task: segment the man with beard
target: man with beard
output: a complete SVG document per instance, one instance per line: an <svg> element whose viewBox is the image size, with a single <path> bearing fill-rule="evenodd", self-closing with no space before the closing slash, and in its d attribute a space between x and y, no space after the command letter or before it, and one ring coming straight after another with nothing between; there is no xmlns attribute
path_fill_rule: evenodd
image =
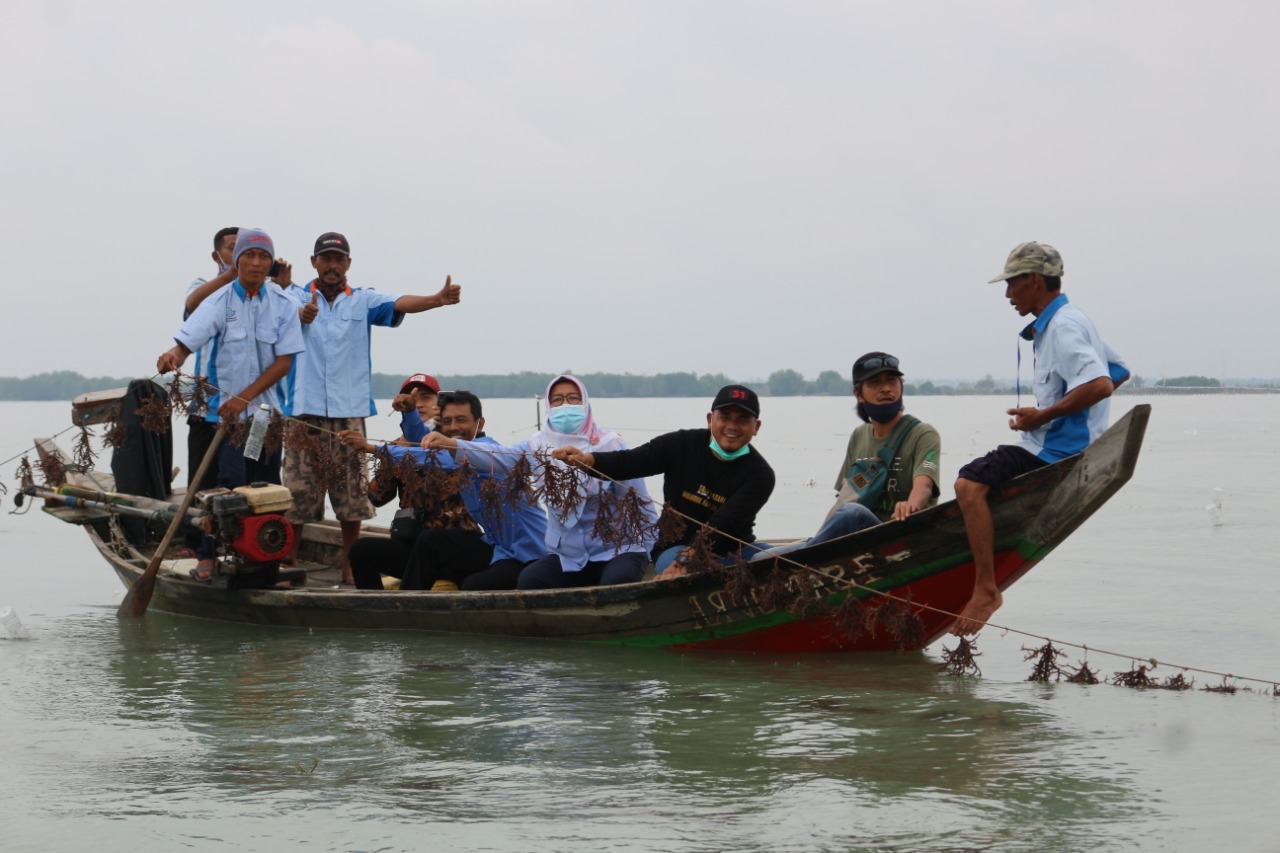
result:
<svg viewBox="0 0 1280 853"><path fill-rule="evenodd" d="M856 360L853 367L853 394L857 402L856 413L864 423L852 433L836 485L839 495L823 526L808 544L826 541L891 520L900 520L937 503L940 448L940 438L936 429L903 412L903 377L897 358L884 352L870 352ZM878 495L859 492L870 478L863 460L875 460L872 464L883 464L877 459L881 450L895 442L899 443L888 466L888 477Z"/></svg>
<svg viewBox="0 0 1280 853"><path fill-rule="evenodd" d="M349 451L333 436L346 430L364 431L364 418L376 414L371 385L370 334L371 326L399 326L405 316L460 302L460 287L448 277L440 292L427 296L394 296L368 288L351 288L346 278L352 261L348 239L340 233L328 232L317 238L311 262L319 276L304 286L292 285L287 292L298 301L307 356L297 358L290 376L283 413L314 427L321 446L340 459L345 471L355 470L345 462ZM287 449L284 458L284 484L292 492L293 506L287 517L294 526L296 551L303 524L323 519L326 490L340 525L343 543L342 582L354 584L348 553L359 534L362 521L376 514L359 477L348 474L339 486L323 489L313 453Z"/></svg>

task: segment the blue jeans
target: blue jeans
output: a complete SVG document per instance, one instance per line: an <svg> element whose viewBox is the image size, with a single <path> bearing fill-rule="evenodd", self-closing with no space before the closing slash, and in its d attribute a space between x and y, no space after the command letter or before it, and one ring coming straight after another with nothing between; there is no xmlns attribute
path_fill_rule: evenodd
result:
<svg viewBox="0 0 1280 853"><path fill-rule="evenodd" d="M669 567L688 546L681 544L663 550L654 561L655 577L659 575ZM772 547L769 543L757 541L742 548L742 559L749 560L758 553ZM729 565L737 558L738 554L734 553L721 558L722 565Z"/></svg>
<svg viewBox="0 0 1280 853"><path fill-rule="evenodd" d="M826 521L815 535L807 541L807 546L837 538L880 524L880 519L868 508L858 502L850 502L843 505Z"/></svg>

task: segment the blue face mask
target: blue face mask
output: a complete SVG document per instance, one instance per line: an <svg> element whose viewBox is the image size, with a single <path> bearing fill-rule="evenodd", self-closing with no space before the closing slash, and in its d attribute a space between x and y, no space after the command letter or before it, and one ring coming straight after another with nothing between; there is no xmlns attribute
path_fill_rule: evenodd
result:
<svg viewBox="0 0 1280 853"><path fill-rule="evenodd" d="M548 413L548 422L555 431L566 434L574 434L584 425L586 418L585 405L564 404L550 409Z"/></svg>
<svg viewBox="0 0 1280 853"><path fill-rule="evenodd" d="M869 402L863 401L863 405L869 418L874 422L882 424L890 423L903 409L903 401L900 399L892 403L886 404L874 404Z"/></svg>
<svg viewBox="0 0 1280 853"><path fill-rule="evenodd" d="M725 461L731 461L746 455L750 452L750 444L745 445L737 450L732 452L727 452L722 449L712 436L709 446L712 451L716 456Z"/></svg>

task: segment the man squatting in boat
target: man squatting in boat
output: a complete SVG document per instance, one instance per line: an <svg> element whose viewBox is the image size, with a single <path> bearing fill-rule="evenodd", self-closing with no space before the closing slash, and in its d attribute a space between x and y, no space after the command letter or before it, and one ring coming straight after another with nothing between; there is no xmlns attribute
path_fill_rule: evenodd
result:
<svg viewBox="0 0 1280 853"><path fill-rule="evenodd" d="M203 300L174 336L175 345L157 358L157 372L163 374L179 369L193 352L210 343L209 382L218 389L210 400L209 420L213 423L243 419L249 406L279 408L275 384L288 374L295 355L305 349L296 303L276 287L264 287L275 258L274 244L267 233L259 229L239 229L232 255L232 264L237 270L237 279ZM279 453L265 460L246 459L241 448L225 442L219 447L217 486L236 487L256 481L280 483ZM196 577L209 578L212 569L215 544L211 536L204 536L199 547ZM287 285L289 270L284 263L277 281Z"/></svg>
<svg viewBox="0 0 1280 853"><path fill-rule="evenodd" d="M703 524L711 533L710 547L727 560L740 553L745 560L769 545L755 541L754 528L755 518L775 488L775 473L764 457L749 446L761 427L759 398L755 392L741 384L722 387L713 400L705 429L685 429L661 435L637 448L598 452L575 446L560 447L553 452L553 458L575 464L595 477L622 481L662 474L664 500L687 521L679 541L654 545L655 572L667 578L685 574L685 567L678 561Z"/></svg>
<svg viewBox="0 0 1280 853"><path fill-rule="evenodd" d="M957 635L976 634L1003 603L994 575L994 523L987 499L990 489L1022 474L1081 452L1104 432L1108 423L1110 394L1131 375L1119 357L1105 344L1092 321L1061 292L1062 256L1051 246L1032 241L1019 244L1010 252L1003 271L990 281L1006 283L1005 296L1021 317L1031 313L1036 319L1021 331L1022 338L1033 341L1035 406L1008 409L1010 429L1023 433L1018 445L1003 445L960 468L955 487L975 565L975 589L950 632Z"/></svg>
<svg viewBox="0 0 1280 853"><path fill-rule="evenodd" d="M306 285L289 285L285 292L296 301L305 347L292 362L282 413L312 427L322 443L334 444L333 434L343 431L364 431L364 419L376 413L372 390L370 336L372 326L399 327L405 316L460 303L461 287L449 278L439 292L429 295L392 295L366 287L352 287L347 279L352 262L349 240L338 232L326 232L317 238L310 261L318 276ZM313 451L285 447L283 479L294 501L286 517L294 527L294 557L301 541L302 525L323 520L326 490L318 482ZM327 492L340 526L343 545L342 581L354 584L348 551L359 536L362 521L375 516L374 508L351 466L344 466L348 474L341 485ZM340 446L344 454L354 452Z"/></svg>
<svg viewBox="0 0 1280 853"><path fill-rule="evenodd" d="M535 501L523 498L516 504L487 509L481 498L479 476L462 486L461 499L473 524L467 525L433 523L449 513L434 512L409 543L403 544L379 537L359 538L350 554L357 588L383 590L382 574L402 577L401 589L424 589L437 591L515 589L522 568L545 554L546 517ZM498 447L497 442L485 435L481 400L468 390L439 393L436 431L445 437ZM416 411L406 412L402 425L405 438L415 443L410 447L388 442L387 449L397 461L407 454L425 464L427 453L415 444L427 436L428 430ZM377 448L357 430L343 431L341 441L353 448L373 453ZM448 469L455 466L451 454L437 450L434 463Z"/></svg>

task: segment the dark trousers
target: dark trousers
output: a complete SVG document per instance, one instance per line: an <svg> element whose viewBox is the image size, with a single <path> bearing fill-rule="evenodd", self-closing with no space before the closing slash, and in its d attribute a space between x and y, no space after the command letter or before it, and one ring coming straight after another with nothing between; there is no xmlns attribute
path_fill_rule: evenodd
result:
<svg viewBox="0 0 1280 853"><path fill-rule="evenodd" d="M493 553L493 547L484 541L479 531L448 528L423 529L415 542L402 580L401 590L430 590L436 581L445 580L460 585L466 577L489 566Z"/></svg>
<svg viewBox="0 0 1280 853"><path fill-rule="evenodd" d="M472 574L465 578L461 584L461 589L465 591L481 591L512 590L517 588L519 577L523 568L531 563L511 558L507 558L491 563L487 568Z"/></svg>
<svg viewBox="0 0 1280 853"><path fill-rule="evenodd" d="M643 578L648 562L648 555L644 553L627 553L616 556L610 560L588 562L581 570L574 572L563 572L559 555L549 554L530 563L520 574L518 588L524 590L604 585L637 582Z"/></svg>
<svg viewBox="0 0 1280 853"><path fill-rule="evenodd" d="M383 590L381 575L386 575L402 578L414 546L403 540L393 538L371 537L360 537L352 546L349 556L357 589Z"/></svg>
<svg viewBox="0 0 1280 853"><path fill-rule="evenodd" d="M193 483L196 471L208 450L218 426L202 418L188 417L189 428L187 440L188 458L187 484L188 490L201 491L216 487L218 473L216 463L210 466L199 484ZM185 526L184 531L184 544L193 550L198 548L202 535L200 531L192 526Z"/></svg>

